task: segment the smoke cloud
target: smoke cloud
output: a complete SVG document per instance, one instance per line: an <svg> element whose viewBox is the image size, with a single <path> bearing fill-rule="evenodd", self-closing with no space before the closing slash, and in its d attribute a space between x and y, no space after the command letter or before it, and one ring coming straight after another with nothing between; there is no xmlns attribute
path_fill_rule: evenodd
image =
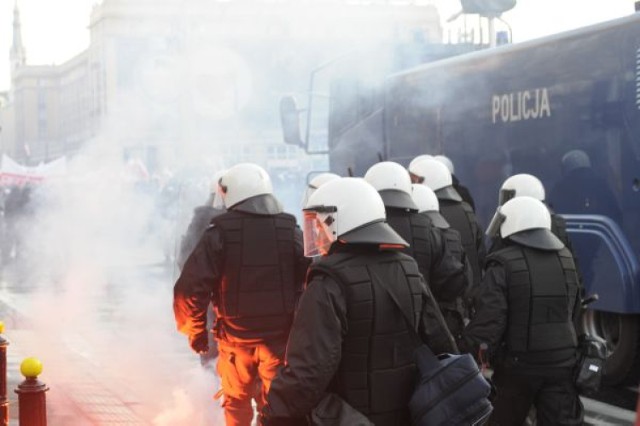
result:
<svg viewBox="0 0 640 426"><path fill-rule="evenodd" d="M219 170L244 161L256 162L270 171L276 193L288 211L299 216L300 203L308 172L327 170L326 156L302 157L299 148L278 144L282 139L278 114L278 99L284 94L305 94L310 71L325 61L377 42L394 31L381 32L380 17L369 25L364 20L357 28L340 21L329 7L312 9L290 6L299 15L268 17L266 3L259 7L248 6L234 19L231 8L252 2L227 2L228 10L209 0L151 2L104 0L102 5L116 7L120 16L132 16L116 23L113 38L93 42L111 43L117 58L107 79L114 79L98 137L86 143L78 154L68 159L67 175L47 180L33 189L28 216L25 212L19 224L21 242L11 265L4 268L4 280L16 294L15 302L29 319L40 344L29 346L45 365L44 379L55 394L77 389L77 381L90 380L123 400L136 415L159 426L181 424L222 424L222 409L212 398L220 386L215 375L201 367L199 358L189 350L187 339L175 330L172 307L172 287L178 273L174 258L195 206L205 203L209 195L209 180ZM339 34L327 40L333 30ZM93 45L100 59L100 47ZM54 398L61 405L65 398Z"/></svg>

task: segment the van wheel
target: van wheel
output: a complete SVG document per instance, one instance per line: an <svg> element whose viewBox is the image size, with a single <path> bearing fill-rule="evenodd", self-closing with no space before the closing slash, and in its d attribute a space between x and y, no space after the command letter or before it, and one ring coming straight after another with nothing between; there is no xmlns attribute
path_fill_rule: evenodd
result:
<svg viewBox="0 0 640 426"><path fill-rule="evenodd" d="M640 376L640 325L639 316L635 315L620 314L590 310L586 311L582 321L585 332L592 337L605 342L608 352L608 356L604 367L603 378L603 384L610 385L637 384Z"/></svg>

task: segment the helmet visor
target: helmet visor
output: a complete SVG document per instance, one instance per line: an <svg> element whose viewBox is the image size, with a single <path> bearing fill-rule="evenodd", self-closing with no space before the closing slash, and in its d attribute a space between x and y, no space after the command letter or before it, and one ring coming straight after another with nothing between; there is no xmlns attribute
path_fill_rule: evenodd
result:
<svg viewBox="0 0 640 426"><path fill-rule="evenodd" d="M505 222L506 216L500 211L500 207L498 207L485 233L488 237L493 238L499 236L500 227Z"/></svg>
<svg viewBox="0 0 640 426"><path fill-rule="evenodd" d="M505 204L508 201L514 198L516 194L516 190L514 189L501 189L499 195L499 205L501 206Z"/></svg>
<svg viewBox="0 0 640 426"><path fill-rule="evenodd" d="M331 245L337 240L336 229L337 229L335 207L332 212L321 212L313 210L307 210L303 211L304 217L303 222L304 255L307 257L313 257L328 254Z"/></svg>

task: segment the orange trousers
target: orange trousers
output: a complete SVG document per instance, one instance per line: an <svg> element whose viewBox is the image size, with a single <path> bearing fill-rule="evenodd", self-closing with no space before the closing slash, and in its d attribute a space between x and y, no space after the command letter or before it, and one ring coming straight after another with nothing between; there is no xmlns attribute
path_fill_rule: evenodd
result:
<svg viewBox="0 0 640 426"><path fill-rule="evenodd" d="M251 344L242 344L230 343L219 340L218 345L219 354L217 366L217 370L221 380L224 399L223 405L225 412L225 422L227 426L250 426L254 416L251 400L255 399L259 411L265 404L267 395L271 382L275 378L278 368L283 364L286 342Z"/></svg>

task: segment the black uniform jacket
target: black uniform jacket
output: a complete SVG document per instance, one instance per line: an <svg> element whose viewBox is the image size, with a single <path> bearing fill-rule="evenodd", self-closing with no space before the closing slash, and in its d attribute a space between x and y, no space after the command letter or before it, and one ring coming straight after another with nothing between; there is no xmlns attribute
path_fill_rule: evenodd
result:
<svg viewBox="0 0 640 426"><path fill-rule="evenodd" d="M264 411L267 418L279 420L269 424L297 424L284 419L301 418L310 413L320 400L330 384L339 367L343 346L347 332L347 303L340 284L327 275L315 275L308 284L300 300L289 338L286 355L285 366L272 383L268 396L268 405ZM419 331L422 339L436 353L457 353L457 348L434 299L425 284L425 294Z"/></svg>
<svg viewBox="0 0 640 426"><path fill-rule="evenodd" d="M185 263L184 268L174 287L174 314L178 330L185 335L192 337L208 333L206 323L208 306L212 302L223 277L223 251L224 247L221 231L214 226L210 226L205 232L202 238ZM282 208L278 201L271 195L265 195L251 198L233 207L234 210L255 214L272 215L282 213ZM309 262L303 255L303 245L302 232L296 228L296 242L297 276L300 282L303 282Z"/></svg>

